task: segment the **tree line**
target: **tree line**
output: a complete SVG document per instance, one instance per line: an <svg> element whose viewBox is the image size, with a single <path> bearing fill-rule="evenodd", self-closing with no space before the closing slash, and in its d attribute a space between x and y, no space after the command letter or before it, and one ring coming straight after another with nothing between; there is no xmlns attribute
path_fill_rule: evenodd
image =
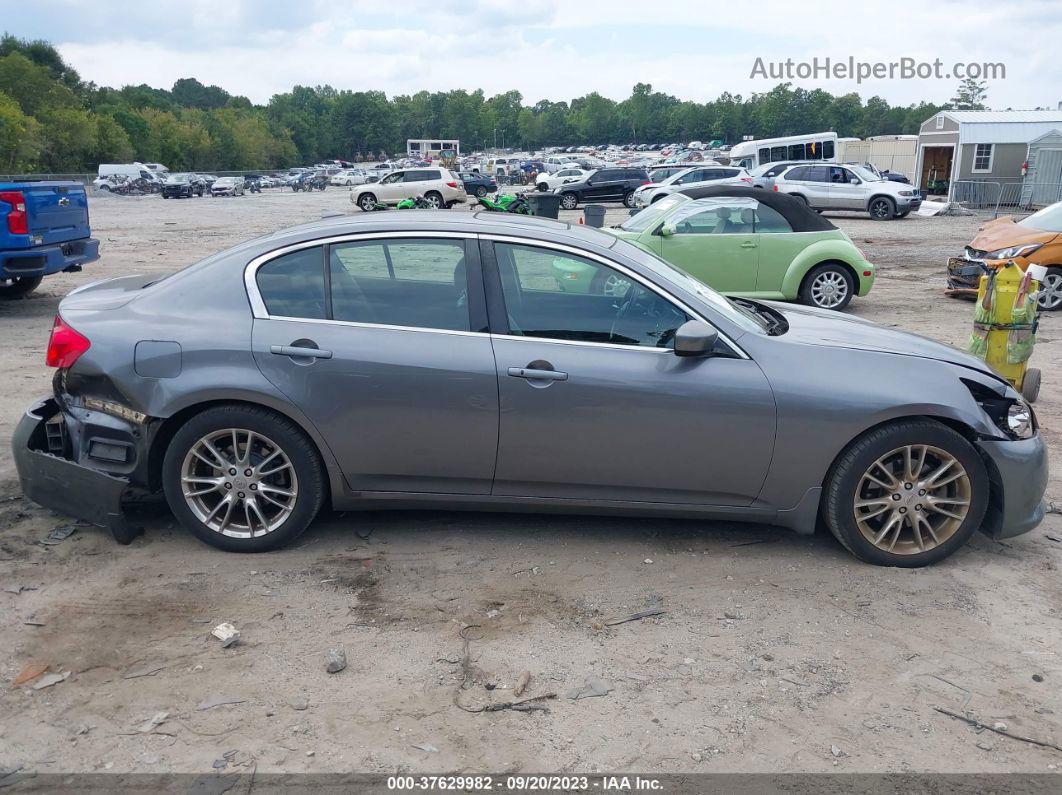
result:
<svg viewBox="0 0 1062 795"><path fill-rule="evenodd" d="M84 81L51 44L4 35L0 40L0 171L14 173L66 173L94 171L100 162L160 162L175 170L203 171L280 168L332 158L371 159L404 152L406 138L458 138L465 151L495 146L530 149L556 145L651 143L694 140L736 142L748 134L760 138L833 130L843 137L917 133L919 125L943 107L926 102L896 107L875 95L864 102L856 92L837 96L820 89L806 90L787 83L747 97L726 92L706 103L682 100L639 82L626 99L618 102L594 92L567 102L543 100L529 107L515 90L487 97L482 90L456 90L387 97L383 92L339 90L329 86L296 86L261 105L190 77L177 80L169 91L144 85L111 88Z"/></svg>

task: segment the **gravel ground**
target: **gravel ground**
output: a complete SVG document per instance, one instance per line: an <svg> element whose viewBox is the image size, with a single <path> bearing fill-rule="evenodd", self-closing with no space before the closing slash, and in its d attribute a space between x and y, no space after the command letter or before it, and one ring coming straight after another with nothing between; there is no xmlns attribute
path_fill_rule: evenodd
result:
<svg viewBox="0 0 1062 795"><path fill-rule="evenodd" d="M323 516L292 550L253 556L226 555L199 544L164 514L146 518L146 535L123 548L89 526L54 547L38 543L62 518L21 498L7 449L0 453L0 606L8 618L0 636L0 767L45 772L106 771L645 771L1048 772L1062 767L1062 752L972 728L932 709L937 706L1007 725L1009 731L1062 746L1062 518L1054 514L1032 533L1000 544L980 536L942 565L917 572L858 564L829 537L804 538L776 528L690 521L400 512ZM81 274L52 277L30 298L0 305L0 437L7 438L25 405L51 388L42 353L58 302L71 288L102 277L172 269L252 236L350 207L344 189L308 195L278 192L228 199L95 198L91 212L104 257ZM972 305L942 297L944 259L973 237L979 218L911 218L886 224L840 214L832 217L881 269L874 292L850 306L855 314L962 346L969 332ZM1053 456L1049 498L1062 499L1059 317L1046 317L1033 361L1045 371L1038 411ZM466 711L510 699L521 671L531 673L526 695L558 694L545 711ZM52 687L13 686L17 674L33 662L71 675ZM237 625L242 641L227 650L207 633L221 620ZM596 678L612 688L605 696L572 700L565 695ZM343 646L349 666L338 674L325 673L326 653ZM664 613L613 626L608 619L647 609ZM467 658L459 629L471 623Z"/></svg>

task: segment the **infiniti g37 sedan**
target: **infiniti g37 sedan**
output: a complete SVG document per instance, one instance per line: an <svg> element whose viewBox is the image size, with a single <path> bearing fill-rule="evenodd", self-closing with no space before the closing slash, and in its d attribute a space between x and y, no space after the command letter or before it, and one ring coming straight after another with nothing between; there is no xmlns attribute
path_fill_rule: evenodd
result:
<svg viewBox="0 0 1062 795"><path fill-rule="evenodd" d="M84 286L61 301L46 358L57 370L52 394L31 406L13 435L14 452L24 493L37 502L110 528L120 541L131 537L122 509L128 499L162 491L180 522L201 539L227 551L261 551L285 545L303 532L323 506L346 510L396 507L667 515L770 523L810 534L823 524L855 556L878 565L917 566L942 560L980 530L997 539L1026 532L1042 520L1047 458L1034 413L1014 389L977 359L939 343L826 310L724 297L650 253L603 231L540 218L424 211L326 219L244 243L163 278L128 276ZM627 280L623 294L567 293L556 281L567 263Z"/></svg>

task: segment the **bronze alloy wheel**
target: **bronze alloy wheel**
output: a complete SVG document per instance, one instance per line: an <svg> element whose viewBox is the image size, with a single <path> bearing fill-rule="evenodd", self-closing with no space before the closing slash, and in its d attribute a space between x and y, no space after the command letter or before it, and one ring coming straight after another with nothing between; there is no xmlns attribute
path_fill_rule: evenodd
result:
<svg viewBox="0 0 1062 795"><path fill-rule="evenodd" d="M970 508L972 491L970 475L956 457L939 447L921 444L910 444L892 450L874 461L866 470L858 482L854 504L854 515L857 527L864 538L879 549L892 554L913 555L930 550L946 542L960 529Z"/></svg>

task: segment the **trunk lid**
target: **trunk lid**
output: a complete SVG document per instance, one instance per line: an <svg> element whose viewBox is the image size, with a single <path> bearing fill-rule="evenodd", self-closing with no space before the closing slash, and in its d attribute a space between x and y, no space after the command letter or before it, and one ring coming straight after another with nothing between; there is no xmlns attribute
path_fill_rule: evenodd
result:
<svg viewBox="0 0 1062 795"><path fill-rule="evenodd" d="M40 242L32 245L61 243L88 238L90 234L87 194L83 184L76 182L43 181L19 183L17 188L25 195L31 240L39 238Z"/></svg>
<svg viewBox="0 0 1062 795"><path fill-rule="evenodd" d="M144 288L170 274L134 274L90 283L71 292L60 302L59 309L60 315L69 310L76 312L86 310L90 311L115 309L123 306L141 294Z"/></svg>

